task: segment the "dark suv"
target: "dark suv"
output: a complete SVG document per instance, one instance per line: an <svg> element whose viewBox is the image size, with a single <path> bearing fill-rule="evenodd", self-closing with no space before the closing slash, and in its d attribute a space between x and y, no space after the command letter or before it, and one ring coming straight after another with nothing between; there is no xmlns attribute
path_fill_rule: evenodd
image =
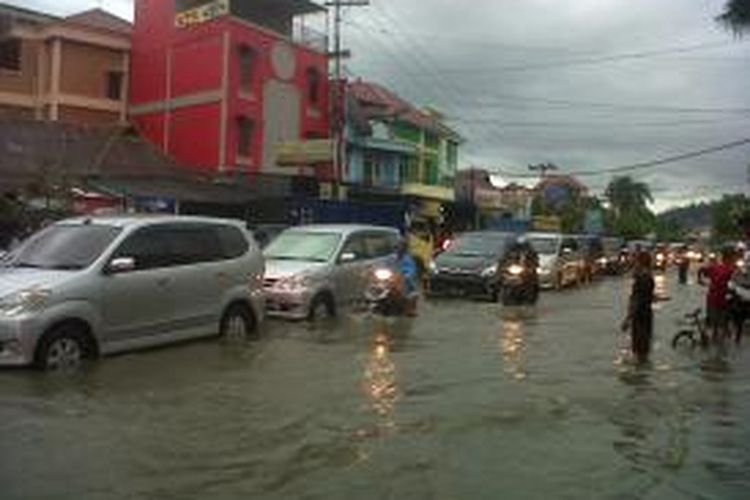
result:
<svg viewBox="0 0 750 500"><path fill-rule="evenodd" d="M514 235L508 233L494 232L474 232L463 234L456 239L447 250L436 257L430 271L430 294L457 294L488 297L497 301L501 288L502 278L499 267L508 249L515 241Z"/></svg>

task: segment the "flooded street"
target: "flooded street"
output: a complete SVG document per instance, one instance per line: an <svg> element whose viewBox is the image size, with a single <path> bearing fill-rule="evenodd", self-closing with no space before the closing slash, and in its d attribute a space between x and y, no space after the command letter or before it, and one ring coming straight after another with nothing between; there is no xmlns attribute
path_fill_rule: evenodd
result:
<svg viewBox="0 0 750 500"><path fill-rule="evenodd" d="M694 285L681 288L671 279L657 283L674 299L659 306L652 366L636 369L625 356L628 339L617 331L625 303L626 281L619 279L602 280L586 288L543 295L537 310L504 310L500 305L459 300L435 300L424 303L419 320L392 324L356 316L340 320L333 328L312 330L303 324L267 323L262 340L245 345L210 341L105 359L72 378L22 371L0 371L0 497L4 499L237 498L290 499L495 499L500 498L745 499L750 487L750 338L742 348L728 347L725 352L674 352L669 345L677 317L701 305L703 290Z"/></svg>

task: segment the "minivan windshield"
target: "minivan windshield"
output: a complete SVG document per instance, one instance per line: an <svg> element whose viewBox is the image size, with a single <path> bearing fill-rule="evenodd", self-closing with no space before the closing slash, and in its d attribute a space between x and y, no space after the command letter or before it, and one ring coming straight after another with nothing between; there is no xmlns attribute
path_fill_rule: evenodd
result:
<svg viewBox="0 0 750 500"><path fill-rule="evenodd" d="M554 255L558 253L559 239L550 237L544 238L530 238L529 242L533 247L537 254L544 255Z"/></svg>
<svg viewBox="0 0 750 500"><path fill-rule="evenodd" d="M507 237L503 235L479 234L470 234L459 237L456 242L449 248L448 253L459 256L483 256L498 255L502 253L506 244Z"/></svg>
<svg viewBox="0 0 750 500"><path fill-rule="evenodd" d="M341 239L341 235L336 233L315 232L309 231L288 231L280 235L268 246L264 252L265 259L274 260L306 261L313 262L327 262L333 257Z"/></svg>
<svg viewBox="0 0 750 500"><path fill-rule="evenodd" d="M55 270L77 270L84 269L93 264L121 232L121 228L107 225L85 224L58 224L45 229L30 239L14 253L14 257L6 264L11 267L32 268Z"/></svg>

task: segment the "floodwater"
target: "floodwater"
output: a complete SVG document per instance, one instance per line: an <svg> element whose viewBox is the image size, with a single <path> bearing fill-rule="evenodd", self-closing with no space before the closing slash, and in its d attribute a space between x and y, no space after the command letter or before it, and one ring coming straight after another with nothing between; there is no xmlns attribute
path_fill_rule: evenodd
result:
<svg viewBox="0 0 750 500"><path fill-rule="evenodd" d="M438 300L423 304L420 319L393 323L353 316L315 330L301 324L269 322L260 342L224 343L213 340L105 359L74 375L48 375L25 371L0 371L0 499L15 499L412 499L743 499L750 498L750 344L707 352L672 351L668 340L677 331L676 318L701 304L702 290L695 285L680 287L670 278L658 285L674 299L659 306L652 364L636 368L627 357L627 339L616 330L624 308L626 280L606 279L586 288L545 294L537 309L503 309L500 305L460 300Z"/></svg>

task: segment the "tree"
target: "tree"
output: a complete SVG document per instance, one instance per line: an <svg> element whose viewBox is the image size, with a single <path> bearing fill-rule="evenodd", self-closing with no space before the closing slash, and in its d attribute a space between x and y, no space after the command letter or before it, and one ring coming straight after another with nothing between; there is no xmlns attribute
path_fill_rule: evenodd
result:
<svg viewBox="0 0 750 500"><path fill-rule="evenodd" d="M609 184L604 194L608 199L611 212L608 219L615 232L627 238L641 238L654 231L656 218L647 205L654 200L649 187L646 183L634 181L630 176L620 176L613 179Z"/></svg>
<svg viewBox="0 0 750 500"><path fill-rule="evenodd" d="M724 12L716 18L718 22L739 36L750 31L750 0L728 0L725 6Z"/></svg>
<svg viewBox="0 0 750 500"><path fill-rule="evenodd" d="M719 243L743 239L743 221L747 216L750 211L750 200L743 195L727 195L713 205L713 239Z"/></svg>

